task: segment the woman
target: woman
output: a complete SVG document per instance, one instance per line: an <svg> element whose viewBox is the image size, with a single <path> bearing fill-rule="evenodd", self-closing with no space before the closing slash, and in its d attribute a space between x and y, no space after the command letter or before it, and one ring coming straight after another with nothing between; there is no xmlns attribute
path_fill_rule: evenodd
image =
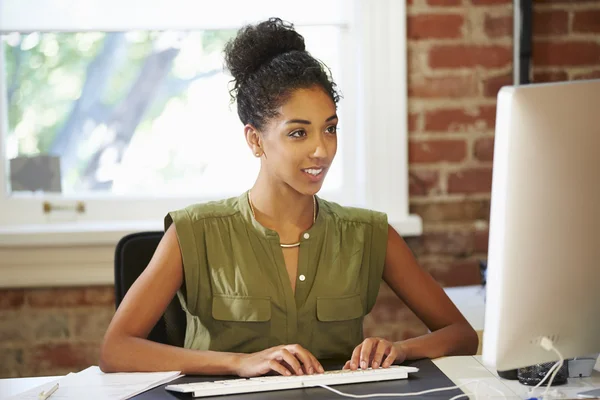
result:
<svg viewBox="0 0 600 400"><path fill-rule="evenodd" d="M419 267L400 235L388 225L386 215L375 211L343 207L316 197L336 153L338 117L335 110L339 97L325 67L306 52L303 37L277 18L244 28L226 45L226 63L236 82L231 94L236 100L248 147L262 164L254 186L239 197L206 204L198 204L169 214L165 220L166 232L147 268L127 293L108 329L102 346L100 367L105 371L144 371L177 370L191 374L235 374L246 378L273 372L285 375L323 373L319 359L344 357L348 360L343 368L384 368L407 359L475 353L478 342L477 335L432 277ZM363 338L362 319L374 305L382 278L433 332L407 341L391 342L382 338ZM156 343L145 339L176 293L188 318L184 349Z"/></svg>

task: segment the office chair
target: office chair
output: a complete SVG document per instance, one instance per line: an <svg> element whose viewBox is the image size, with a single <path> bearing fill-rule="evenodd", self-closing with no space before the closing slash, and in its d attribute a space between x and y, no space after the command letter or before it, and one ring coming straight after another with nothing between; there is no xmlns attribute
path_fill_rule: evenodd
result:
<svg viewBox="0 0 600 400"><path fill-rule="evenodd" d="M149 263L164 233L158 231L154 232L143 232L130 234L124 237L118 242L115 252L115 294L116 308L118 308L126 293L133 283L140 275ZM183 347L186 327L186 317L176 296L168 306L165 312L148 335L148 339L155 342Z"/></svg>

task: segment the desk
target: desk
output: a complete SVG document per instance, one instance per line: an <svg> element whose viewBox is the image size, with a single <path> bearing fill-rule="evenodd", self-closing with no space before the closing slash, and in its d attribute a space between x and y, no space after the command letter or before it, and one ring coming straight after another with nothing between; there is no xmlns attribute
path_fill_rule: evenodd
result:
<svg viewBox="0 0 600 400"><path fill-rule="evenodd" d="M470 382L475 382L461 388L466 393L470 394L469 398L473 399L480 398L487 398L492 395L496 398L503 398L492 387L504 394L509 400L523 399L529 397L527 392L529 388L515 381L510 381L499 378L494 370L490 370L482 364L480 356L463 356L459 357L445 357L434 360L435 365L456 384L462 384ZM0 400L8 397L58 378L59 377L41 377L38 378L0 379ZM600 388L600 362L597 362L593 377L578 379L569 379L569 384L555 387L573 399L577 392ZM478 387L476 381L480 382Z"/></svg>
<svg viewBox="0 0 600 400"><path fill-rule="evenodd" d="M52 376L48 377L39 377L17 378L0 379L0 400L1 400L28 390L35 387L61 378L60 376Z"/></svg>
<svg viewBox="0 0 600 400"><path fill-rule="evenodd" d="M503 379L499 378L495 370L489 368L483 365L481 356L470 356L466 357L446 357L434 360L437 367L456 384L463 384L472 381L477 381L481 382L477 390L478 398L483 398L487 395L501 398L499 393L490 388L490 386L498 390L504 394L507 399L524 399L532 396L528 395L529 387L521 384L517 381ZM578 392L600 388L600 360L596 365L592 376L587 378L569 378L568 384L552 387L564 393L570 398L575 398ZM477 382L461 388L465 393L474 394L476 391ZM537 389L536 394L541 394L544 389ZM475 395L469 398L476 399Z"/></svg>

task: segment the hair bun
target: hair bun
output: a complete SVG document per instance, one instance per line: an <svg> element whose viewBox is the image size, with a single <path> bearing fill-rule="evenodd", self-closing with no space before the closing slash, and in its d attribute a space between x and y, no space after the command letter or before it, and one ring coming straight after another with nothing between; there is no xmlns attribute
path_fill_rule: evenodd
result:
<svg viewBox="0 0 600 400"><path fill-rule="evenodd" d="M303 37L294 30L293 24L285 22L278 18L271 18L256 25L249 25L240 29L235 37L228 42L225 47L225 65L238 84L247 80L249 76L278 55L294 51L305 51L305 45Z"/></svg>

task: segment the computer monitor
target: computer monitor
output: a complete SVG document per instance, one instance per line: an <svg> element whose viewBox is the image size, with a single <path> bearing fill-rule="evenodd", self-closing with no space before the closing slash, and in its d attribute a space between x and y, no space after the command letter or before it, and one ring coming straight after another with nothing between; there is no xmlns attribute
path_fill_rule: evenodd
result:
<svg viewBox="0 0 600 400"><path fill-rule="evenodd" d="M486 365L502 371L558 360L557 354L540 347L541 337L548 337L565 358L600 352L600 79L546 84L536 84L502 88L498 94L492 186L485 317L483 340L483 360Z"/></svg>

